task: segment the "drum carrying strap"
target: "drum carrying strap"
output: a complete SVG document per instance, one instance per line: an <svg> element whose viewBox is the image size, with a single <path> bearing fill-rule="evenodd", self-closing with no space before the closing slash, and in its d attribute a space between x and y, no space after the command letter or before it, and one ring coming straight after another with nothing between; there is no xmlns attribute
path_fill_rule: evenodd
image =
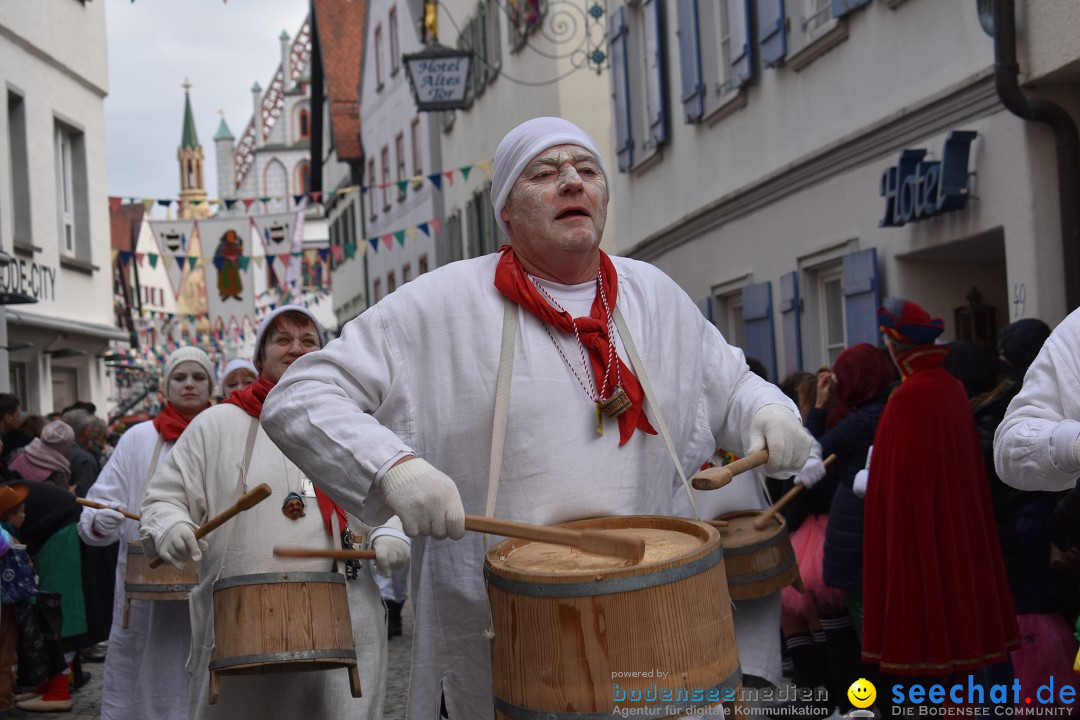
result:
<svg viewBox="0 0 1080 720"><path fill-rule="evenodd" d="M260 424L259 418L251 417L245 447L243 461L239 468L237 497L242 497L248 490L247 476L253 451L255 441ZM228 532L220 564L214 577L215 583L220 577L226 560L236 524L235 522L228 522Z"/></svg>
<svg viewBox="0 0 1080 720"><path fill-rule="evenodd" d="M653 410L658 427L684 487L688 495L693 512L698 522L702 519L697 509L694 494L690 486L675 449L659 406L652 389L626 323L617 305L612 312L613 319L619 334L623 341L624 347L645 393L646 399Z"/></svg>

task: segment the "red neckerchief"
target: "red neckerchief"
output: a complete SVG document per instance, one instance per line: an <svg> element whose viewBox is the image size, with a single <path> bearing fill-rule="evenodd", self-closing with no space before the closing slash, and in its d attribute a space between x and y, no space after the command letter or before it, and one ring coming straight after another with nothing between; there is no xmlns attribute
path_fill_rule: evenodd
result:
<svg viewBox="0 0 1080 720"><path fill-rule="evenodd" d="M506 245L499 249L502 254L497 265L494 284L502 294L547 324L573 336L575 321L568 312L559 312L539 293L510 246ZM604 378L609 355L608 319L598 292L588 317L576 318L577 332L588 353L596 379ZM623 388L631 402L631 407L618 416L620 432L620 445L626 444L636 429L656 435L645 414L643 407L644 395L641 385L628 366L616 355ZM618 288L616 269L607 254L600 250L601 282L610 307L615 308ZM613 367L600 393L602 398L607 398L615 390L616 374Z"/></svg>
<svg viewBox="0 0 1080 720"><path fill-rule="evenodd" d="M265 399L275 384L260 374L255 382L243 388L234 391L224 400L222 404L233 404L238 406L253 417L260 418ZM348 523L345 511L321 491L317 486L313 486L315 490L316 500L328 534L333 536L331 520L333 512L337 512L340 528L343 532Z"/></svg>
<svg viewBox="0 0 1080 720"><path fill-rule="evenodd" d="M162 437L166 442L173 442L179 438L190 422L190 419L178 412L171 402L167 402L164 408L153 421L153 425L155 429ZM206 407L211 407L208 403Z"/></svg>

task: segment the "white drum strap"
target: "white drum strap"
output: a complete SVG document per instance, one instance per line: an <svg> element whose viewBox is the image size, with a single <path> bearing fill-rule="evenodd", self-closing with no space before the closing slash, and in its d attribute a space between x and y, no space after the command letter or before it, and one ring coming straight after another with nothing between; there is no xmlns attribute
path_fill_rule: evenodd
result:
<svg viewBox="0 0 1080 720"><path fill-rule="evenodd" d="M504 307L504 318L495 401L491 450L489 466L489 481L485 515L489 517L493 516L500 478L505 439L511 381L512 377L518 322L518 306L507 298Z"/></svg>
<svg viewBox="0 0 1080 720"><path fill-rule="evenodd" d="M248 490L247 477L254 445L260 423L258 418L251 416L243 461L239 467L238 484L238 497L242 497ZM236 524L235 522L228 522L229 526L225 546L222 553L221 562L215 574L215 583L220 577L226 560Z"/></svg>
<svg viewBox="0 0 1080 720"><path fill-rule="evenodd" d="M159 433L158 436L144 484L144 488L147 486L155 471L164 442L163 436Z"/></svg>
<svg viewBox="0 0 1080 720"><path fill-rule="evenodd" d="M644 391L646 399L651 407L657 424L682 483L688 495L693 512L698 522L702 519L697 509L694 495L676 452L658 403L652 389L628 328L617 304L612 313L615 325L623 341L624 347Z"/></svg>

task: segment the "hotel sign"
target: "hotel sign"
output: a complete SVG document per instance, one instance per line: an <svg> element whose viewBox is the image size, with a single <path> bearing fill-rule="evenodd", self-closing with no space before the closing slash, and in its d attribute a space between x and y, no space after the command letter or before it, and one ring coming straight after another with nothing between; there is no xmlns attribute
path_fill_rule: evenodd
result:
<svg viewBox="0 0 1080 720"><path fill-rule="evenodd" d="M880 194L885 200L885 213L878 226L883 227L900 227L907 223L926 219L947 212L965 208L969 194L967 182L970 144L978 134L973 131L951 131L945 140L940 160L926 160L927 151L923 149L906 149L902 151L897 165L889 168L883 173L880 183Z"/></svg>

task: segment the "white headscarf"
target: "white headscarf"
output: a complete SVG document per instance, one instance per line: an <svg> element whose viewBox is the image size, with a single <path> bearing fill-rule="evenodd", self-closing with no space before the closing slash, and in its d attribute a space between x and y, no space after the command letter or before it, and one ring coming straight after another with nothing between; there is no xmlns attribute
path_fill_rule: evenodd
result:
<svg viewBox="0 0 1080 720"><path fill-rule="evenodd" d="M508 234L508 228L501 214L511 190L527 164L544 150L557 145L570 144L581 146L593 154L607 182L608 174L602 155L591 137L576 125L562 118L554 117L538 117L524 122L512 130L502 139L495 153L491 195L496 221L503 232Z"/></svg>

